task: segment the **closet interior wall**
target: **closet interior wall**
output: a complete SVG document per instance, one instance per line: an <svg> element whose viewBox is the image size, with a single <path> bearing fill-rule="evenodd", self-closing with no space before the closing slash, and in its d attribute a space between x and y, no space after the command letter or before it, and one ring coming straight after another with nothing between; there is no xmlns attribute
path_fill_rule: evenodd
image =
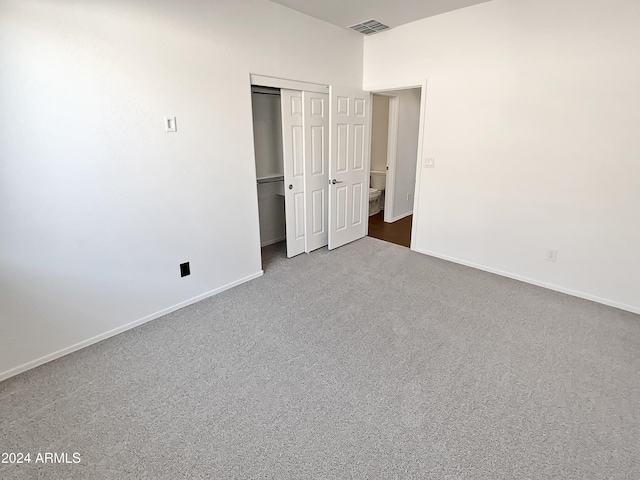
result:
<svg viewBox="0 0 640 480"><path fill-rule="evenodd" d="M254 141L259 209L259 217L261 245L264 246L283 241L286 237L284 187L284 174L282 144L282 125L280 89L253 86L252 91L252 103L254 130Z"/></svg>

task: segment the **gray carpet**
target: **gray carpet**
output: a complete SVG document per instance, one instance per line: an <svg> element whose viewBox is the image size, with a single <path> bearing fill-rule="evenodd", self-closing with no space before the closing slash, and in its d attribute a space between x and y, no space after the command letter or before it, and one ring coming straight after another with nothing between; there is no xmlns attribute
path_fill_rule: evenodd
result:
<svg viewBox="0 0 640 480"><path fill-rule="evenodd" d="M265 276L0 384L0 451L80 452L80 465L0 465L1 478L138 478L161 479L203 478L522 479L640 479L640 316L417 254L401 247L367 238L332 252L324 250L286 260L281 245L265 250Z"/></svg>

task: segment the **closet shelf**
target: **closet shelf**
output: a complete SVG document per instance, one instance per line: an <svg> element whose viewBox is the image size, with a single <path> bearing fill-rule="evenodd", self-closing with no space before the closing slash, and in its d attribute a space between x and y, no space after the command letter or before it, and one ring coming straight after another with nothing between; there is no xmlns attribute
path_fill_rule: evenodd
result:
<svg viewBox="0 0 640 480"><path fill-rule="evenodd" d="M273 175L269 176L257 177L257 183L260 184L284 181L284 176L282 175Z"/></svg>

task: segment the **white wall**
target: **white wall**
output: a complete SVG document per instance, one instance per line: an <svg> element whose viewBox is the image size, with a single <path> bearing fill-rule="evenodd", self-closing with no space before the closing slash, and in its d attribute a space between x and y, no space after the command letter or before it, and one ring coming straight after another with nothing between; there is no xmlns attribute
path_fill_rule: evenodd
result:
<svg viewBox="0 0 640 480"><path fill-rule="evenodd" d="M264 0L171 0L98 0L87 2L67 0L0 0L0 288L0 379L39 359L259 273L261 269L249 77L251 73L360 88L362 76L362 37ZM163 116L177 116L178 133L164 133ZM180 279L178 264L190 260L192 276Z"/></svg>
<svg viewBox="0 0 640 480"><path fill-rule="evenodd" d="M281 96L273 94L252 93L252 103L254 146L257 177L282 176L284 172L282 140Z"/></svg>
<svg viewBox="0 0 640 480"><path fill-rule="evenodd" d="M389 97L381 95L373 95L372 108L371 143L371 155L370 170L375 171L386 171L387 163L388 130L389 124Z"/></svg>
<svg viewBox="0 0 640 480"><path fill-rule="evenodd" d="M413 209L418 145L419 141L418 137L420 116L421 94L421 89L409 89L407 90L400 90L392 93L398 98L398 124L397 147L395 171L395 180L393 210L393 219L399 219L412 213Z"/></svg>
<svg viewBox="0 0 640 480"><path fill-rule="evenodd" d="M423 155L436 157L436 169L421 169L420 194L415 247L419 250L501 272L640 312L640 187L640 108L640 3L635 0L497 0L416 22L365 39L364 87L370 89L428 81L424 149ZM559 248L557 264L544 261L546 248Z"/></svg>
<svg viewBox="0 0 640 480"><path fill-rule="evenodd" d="M284 186L284 180L275 182L263 183L257 185L258 195L260 238L262 246L270 245L286 239L286 222L285 209Z"/></svg>

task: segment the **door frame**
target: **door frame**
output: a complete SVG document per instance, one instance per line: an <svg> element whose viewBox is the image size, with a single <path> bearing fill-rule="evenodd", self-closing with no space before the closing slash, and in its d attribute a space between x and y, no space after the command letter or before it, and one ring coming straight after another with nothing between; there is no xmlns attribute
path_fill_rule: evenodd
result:
<svg viewBox="0 0 640 480"><path fill-rule="evenodd" d="M293 90L308 91L320 93L329 93L329 86L327 85L307 82L254 74L250 74L250 82L251 86L264 86L283 89Z"/></svg>
<svg viewBox="0 0 640 480"><path fill-rule="evenodd" d="M394 91L421 88L420 111L416 165L416 181L414 187L414 194L411 239L411 245L410 249L416 251L419 210L421 192L422 162L424 147L425 119L426 119L426 103L428 79L412 82L401 82L397 84L388 85L370 86L365 85L363 89L369 91L373 94L384 95L390 97L389 108L389 138L387 162L388 167L393 162L394 169L393 174L393 179L395 183L395 168L397 149L397 132L398 124L397 120L398 112L397 97L395 97L394 112L393 111L394 118L392 118L392 101ZM393 152L390 151L392 136L392 125L394 129L393 138ZM387 189L391 178L387 172L386 185ZM385 209L387 205L387 190L385 190ZM387 212L385 211L385 223L387 220ZM393 153L393 159L390 159L390 153ZM393 205L393 199L390 204Z"/></svg>
<svg viewBox="0 0 640 480"><path fill-rule="evenodd" d="M288 90L305 91L329 94L329 85L288 79L258 74L249 73L249 97L251 100L251 88L255 86L262 86ZM262 248L260 238L260 229L258 192L256 188L255 204L256 208L256 224L258 228L258 247L261 252ZM251 141L252 152L255 152L255 138L252 134ZM257 178L257 172L255 162L255 153L253 165L254 169L254 177Z"/></svg>
<svg viewBox="0 0 640 480"><path fill-rule="evenodd" d="M386 169L384 211L384 222L388 223L392 223L396 220L393 216L397 154L398 125L399 121L399 98L390 92L380 92L378 93L372 92L372 95L384 96L388 99L387 148ZM371 121L373 125L373 112Z"/></svg>

